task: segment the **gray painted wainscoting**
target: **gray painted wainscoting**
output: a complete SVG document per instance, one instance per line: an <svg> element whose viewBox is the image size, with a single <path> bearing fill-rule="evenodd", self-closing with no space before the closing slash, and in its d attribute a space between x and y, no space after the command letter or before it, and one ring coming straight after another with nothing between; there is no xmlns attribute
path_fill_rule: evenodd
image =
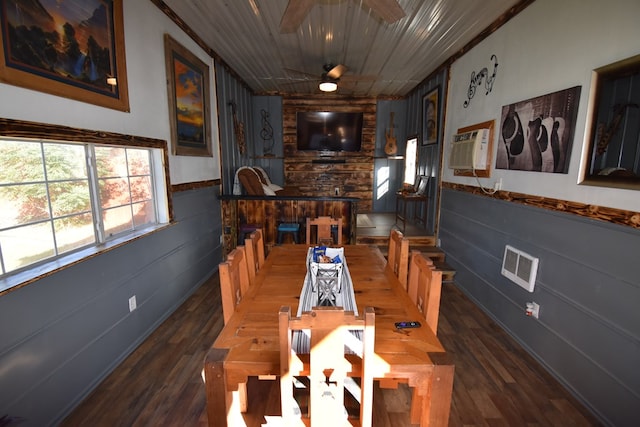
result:
<svg viewBox="0 0 640 427"><path fill-rule="evenodd" d="M640 295L640 230L608 223L463 192L445 189L442 196L440 238L449 264L456 270L455 285L459 287L517 340L606 424L618 426L636 426L640 425ZM540 259L534 292L530 293L500 275L503 252L506 243ZM524 316L527 301L534 301L541 305L539 320Z"/></svg>
<svg viewBox="0 0 640 427"><path fill-rule="evenodd" d="M0 300L0 416L6 414L24 418L21 427L56 425L104 378L217 269L223 252L220 244L221 226L218 186L172 194L176 223L162 230L92 258L2 296ZM127 299L136 294L137 309L130 313Z"/></svg>

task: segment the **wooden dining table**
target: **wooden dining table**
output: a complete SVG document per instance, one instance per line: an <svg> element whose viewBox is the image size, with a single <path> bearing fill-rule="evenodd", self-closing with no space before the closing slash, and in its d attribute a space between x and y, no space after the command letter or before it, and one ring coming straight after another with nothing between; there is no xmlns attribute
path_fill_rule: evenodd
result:
<svg viewBox="0 0 640 427"><path fill-rule="evenodd" d="M345 245L344 255L352 282L358 313L364 313L366 307L375 307L375 378L381 387L396 387L402 381L416 390L420 404L417 409L412 408L412 422L424 426L444 426L448 424L453 384L454 364L435 334L431 330L378 249L367 245ZM293 313L297 310L307 270L307 245L283 245L274 247L257 275L256 280L243 297L236 310L222 330L206 356L204 366L209 426L244 426L239 397L239 386L246 384L249 377L276 378L280 372L280 360L278 334L278 312L281 306L290 306ZM394 323L404 321L421 321L423 327L397 330Z"/></svg>

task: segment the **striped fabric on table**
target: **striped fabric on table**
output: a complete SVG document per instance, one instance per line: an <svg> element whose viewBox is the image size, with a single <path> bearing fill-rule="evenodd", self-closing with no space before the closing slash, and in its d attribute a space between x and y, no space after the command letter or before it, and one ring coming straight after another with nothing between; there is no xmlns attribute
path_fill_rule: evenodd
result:
<svg viewBox="0 0 640 427"><path fill-rule="evenodd" d="M343 260L342 282L340 292L336 294L335 306L343 307L345 311L353 311L357 317L358 311L355 299L355 295L351 278L345 258ZM310 269L308 269L303 284L297 312L297 317L301 316L303 312L310 311L312 307L317 306L319 299L318 290L314 291L313 289ZM310 352L310 343L309 330L303 331L294 331L292 339L292 346L296 352L302 354ZM359 343L354 343L355 346L361 347L361 331L351 331L359 339ZM347 349L347 352L360 353L360 351L351 350ZM312 251L312 247L308 250Z"/></svg>

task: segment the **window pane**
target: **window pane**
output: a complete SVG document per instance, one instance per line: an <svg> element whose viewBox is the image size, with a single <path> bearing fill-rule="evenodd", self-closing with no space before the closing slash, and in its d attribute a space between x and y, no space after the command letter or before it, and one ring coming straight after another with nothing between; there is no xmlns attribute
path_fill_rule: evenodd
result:
<svg viewBox="0 0 640 427"><path fill-rule="evenodd" d="M415 184L416 167L417 151L417 138L412 138L407 141L405 159L404 182L411 185Z"/></svg>
<svg viewBox="0 0 640 427"><path fill-rule="evenodd" d="M0 243L6 271L8 272L45 259L55 255L53 237L50 222L27 226L5 231L0 233Z"/></svg>
<svg viewBox="0 0 640 427"><path fill-rule="evenodd" d="M2 275L26 268L31 264L54 259L60 255L99 243L97 236L107 236L122 235L158 221L152 163L156 158L149 149L74 143L67 141L34 142L27 140L11 140L0 137L0 259L3 265ZM97 181L89 176L88 152L95 153ZM94 190L98 195L98 211L94 211ZM102 222L96 221L96 216L102 216ZM98 230L98 224L105 229Z"/></svg>
<svg viewBox="0 0 640 427"><path fill-rule="evenodd" d="M0 206L3 210L0 214L0 227L6 227L16 225L20 225L38 221L45 220L50 218L45 184L30 184L26 185L13 185L0 187Z"/></svg>
<svg viewBox="0 0 640 427"><path fill-rule="evenodd" d="M152 191L151 180L150 176L145 176L141 177L132 177L130 181L131 183L131 192L132 202L139 202L151 199L152 197Z"/></svg>
<svg viewBox="0 0 640 427"><path fill-rule="evenodd" d="M129 170L129 175L150 175L150 163L149 154L148 150L134 149L127 149L127 153Z"/></svg>
<svg viewBox="0 0 640 427"><path fill-rule="evenodd" d="M131 203L128 182L126 178L110 178L100 180L100 201L103 208L115 207Z"/></svg>
<svg viewBox="0 0 640 427"><path fill-rule="evenodd" d="M125 148L100 146L95 148L96 164L99 178L114 177L127 177L127 166L125 152Z"/></svg>
<svg viewBox="0 0 640 427"><path fill-rule="evenodd" d="M91 210L89 186L88 181L64 181L50 184L49 188L51 200L53 217L56 217L86 212Z"/></svg>
<svg viewBox="0 0 640 427"><path fill-rule="evenodd" d="M46 143L43 145L45 154L45 162L47 170L47 177L48 181L57 180L80 179L87 178L86 162L85 157L85 150L83 146L77 145Z"/></svg>
<svg viewBox="0 0 640 427"><path fill-rule="evenodd" d="M90 244L95 243L95 238L92 215L90 213L86 213L53 221L56 235L56 242L59 253L67 252Z"/></svg>
<svg viewBox="0 0 640 427"><path fill-rule="evenodd" d="M17 141L0 140L0 184L40 181L44 181L44 171L43 167L40 143Z"/></svg>
<svg viewBox="0 0 640 427"><path fill-rule="evenodd" d="M133 230L133 222L131 208L128 204L126 206L105 210L103 215L104 229L106 236L112 236L118 234L124 231Z"/></svg>
<svg viewBox="0 0 640 427"><path fill-rule="evenodd" d="M139 227L148 224L155 223L156 219L155 210L154 205L152 201L146 201L141 203L137 203L133 205L134 218L134 226Z"/></svg>

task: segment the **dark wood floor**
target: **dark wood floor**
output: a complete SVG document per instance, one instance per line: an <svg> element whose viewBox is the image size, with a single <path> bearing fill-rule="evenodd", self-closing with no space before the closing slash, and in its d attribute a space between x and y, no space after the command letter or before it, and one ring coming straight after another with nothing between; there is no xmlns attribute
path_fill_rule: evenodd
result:
<svg viewBox="0 0 640 427"><path fill-rule="evenodd" d="M391 229L396 228L403 232L404 236L421 236L425 234L425 228L420 224L418 224L408 221L404 224L401 222L396 222L396 215L393 213L373 213L365 214L370 220L373 225L372 227L358 227L356 232L357 236L369 236L374 237L381 236L388 237Z"/></svg>
<svg viewBox="0 0 640 427"><path fill-rule="evenodd" d="M438 336L452 355L456 366L450 426L593 426L600 424L574 398L516 343L452 284L446 284L443 288ZM205 355L223 325L218 280L216 274L198 290L131 355L63 422L62 426L204 426L207 422L205 395L201 372ZM374 396L374 426L379 427L402 427L410 425L408 421L411 394L407 387L402 386L397 390L376 389ZM278 381L256 381L249 383L249 409L246 425L259 426L266 422L264 414L276 417L279 413Z"/></svg>

